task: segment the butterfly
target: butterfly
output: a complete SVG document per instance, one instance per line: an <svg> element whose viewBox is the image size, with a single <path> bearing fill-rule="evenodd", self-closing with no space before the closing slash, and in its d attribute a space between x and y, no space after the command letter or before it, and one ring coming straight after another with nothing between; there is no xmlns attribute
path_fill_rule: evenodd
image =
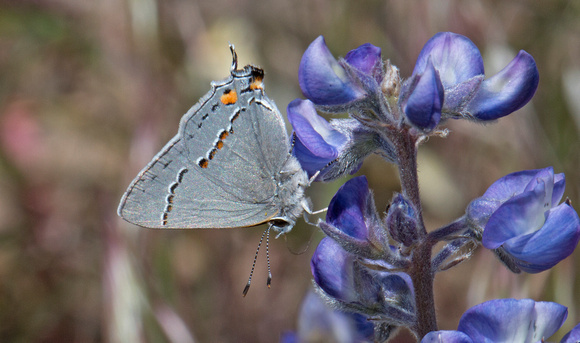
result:
<svg viewBox="0 0 580 343"><path fill-rule="evenodd" d="M181 118L178 132L134 179L122 197L118 210L118 215L130 223L149 228L235 228L248 227L266 223L279 235L287 233L293 228L298 217L306 211L310 213L310 200L304 195L310 180L298 161L290 152L291 146L282 116L274 103L266 94L263 87L264 70L249 64L241 70L237 70L237 54L231 44L232 60L229 77L219 82L212 82L210 91Z"/></svg>

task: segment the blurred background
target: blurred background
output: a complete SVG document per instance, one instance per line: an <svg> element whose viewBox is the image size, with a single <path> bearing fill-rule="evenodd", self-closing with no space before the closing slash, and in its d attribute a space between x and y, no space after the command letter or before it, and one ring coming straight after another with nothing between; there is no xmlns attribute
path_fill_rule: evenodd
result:
<svg viewBox="0 0 580 343"><path fill-rule="evenodd" d="M468 36L483 52L487 77L502 69L523 48L535 57L540 73L540 86L530 105L490 126L452 120L448 138L432 138L420 148L419 169L427 226L432 230L462 215L469 201L482 194L493 181L510 172L552 166L567 177L566 194L579 209L580 197L580 1L361 1L333 0L267 1L110 0L92 1L62 0L0 0L0 342L276 342L282 332L295 330L300 303L311 283L309 260L322 234L301 221L287 239L271 240L272 289L266 289L266 261L261 253L248 297L241 297L263 227L234 230L146 230L126 223L115 215L119 200L132 179L176 132L180 117L209 90L209 82L227 77L231 60L227 42L235 43L241 66L250 63L264 67L266 90L285 116L285 105L300 95L297 72L301 54L317 35L324 35L331 51L338 57L366 42L382 47L383 56L399 67L404 78L410 75L421 46L437 31L451 31ZM436 277L435 294L440 329L455 329L462 313L473 305L498 297L530 298L558 302L569 307L568 320L556 340L580 320L580 255L578 251L549 271L535 275L512 275L486 249L479 249L472 259ZM367 174L379 210L383 210L399 186L396 168L375 157L367 159L359 174ZM344 179L331 184L316 184L308 190L316 209L325 207ZM397 341L411 341L403 331Z"/></svg>

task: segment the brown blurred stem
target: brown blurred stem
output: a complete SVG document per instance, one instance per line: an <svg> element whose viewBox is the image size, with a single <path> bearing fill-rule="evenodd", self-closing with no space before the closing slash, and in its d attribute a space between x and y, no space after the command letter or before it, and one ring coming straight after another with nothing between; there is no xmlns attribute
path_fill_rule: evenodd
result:
<svg viewBox="0 0 580 343"><path fill-rule="evenodd" d="M416 208L418 215L419 226L418 228L420 237L425 237L427 233L423 223L421 201L420 202L417 168L417 138L407 130L403 129L397 136L397 141L394 142L397 150L399 174L401 181L402 192L411 202Z"/></svg>
<svg viewBox="0 0 580 343"><path fill-rule="evenodd" d="M412 263L409 273L414 286L417 319L414 330L420 339L428 333L432 331L437 331L437 326L434 303L433 282L433 275L431 271L431 259L432 243L427 238L427 232L423 220L421 203L419 193L419 189L417 169L417 137L408 130L402 129L394 138L394 144L397 150L399 173L401 181L402 193L410 200L417 210L418 216L418 233L420 238L418 244L413 250Z"/></svg>

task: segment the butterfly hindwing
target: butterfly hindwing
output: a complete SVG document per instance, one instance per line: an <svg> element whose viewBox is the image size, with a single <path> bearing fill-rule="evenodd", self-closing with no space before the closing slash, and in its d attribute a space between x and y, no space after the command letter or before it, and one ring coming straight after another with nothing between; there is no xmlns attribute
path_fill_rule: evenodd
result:
<svg viewBox="0 0 580 343"><path fill-rule="evenodd" d="M276 173L280 172L288 156L288 138L281 115L273 103L256 84L256 71L262 71L253 67L247 67L242 70L233 72L229 78L220 83L212 85L212 89L182 118L178 135L174 137L137 177L130 186L120 204L119 213L125 219L138 225L155 228L220 228L253 226L269 220L278 212L276 199L277 191Z"/></svg>

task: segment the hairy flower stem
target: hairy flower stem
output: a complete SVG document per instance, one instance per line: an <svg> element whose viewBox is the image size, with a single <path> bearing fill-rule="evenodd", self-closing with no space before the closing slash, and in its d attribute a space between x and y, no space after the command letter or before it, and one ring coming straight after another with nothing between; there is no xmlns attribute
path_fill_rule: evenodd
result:
<svg viewBox="0 0 580 343"><path fill-rule="evenodd" d="M417 167L417 148L416 144L417 140L416 136L411 135L409 131L405 130L396 136L396 141L393 142L396 147L398 160L399 174L401 182L402 193L411 201L417 211L418 215L419 226L418 228L420 237L424 237L428 234L423 224L421 201L420 201L418 180Z"/></svg>
<svg viewBox="0 0 580 343"><path fill-rule="evenodd" d="M434 303L433 280L433 274L431 271L431 254L432 246L429 241L424 240L413 250L412 262L412 266L409 271L413 284L415 292L415 298L417 318L414 330L420 339L430 332L438 330L437 326Z"/></svg>
<svg viewBox="0 0 580 343"><path fill-rule="evenodd" d="M414 330L419 339L432 331L438 331L437 326L434 303L433 280L433 275L431 271L431 258L432 244L427 238L427 232L423 221L419 190L417 167L417 138L408 131L396 135L396 140L394 144L397 150L399 171L401 182L402 192L413 204L417 210L418 214L418 231L420 238L418 243L413 252L412 261L412 265L409 272L414 286L417 320Z"/></svg>

